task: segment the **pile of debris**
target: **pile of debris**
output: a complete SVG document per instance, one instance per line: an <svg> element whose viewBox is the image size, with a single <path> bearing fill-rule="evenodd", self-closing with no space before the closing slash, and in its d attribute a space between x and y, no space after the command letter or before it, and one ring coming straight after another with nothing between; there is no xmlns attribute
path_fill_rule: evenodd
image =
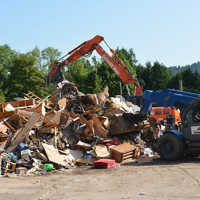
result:
<svg viewBox="0 0 200 200"><path fill-rule="evenodd" d="M63 168L68 169L82 164L93 165L97 167L113 166L115 164L99 164L99 158L103 163L118 162L122 162L126 160L137 158L140 154L145 145L140 141L138 141L138 136L141 131L146 139L153 137L154 131L150 122L138 114L139 108L131 103L126 102L122 97L109 98L108 87L105 88L103 92L96 94L89 94L85 95L80 92L74 83L67 82L61 87L56 89L52 96L42 99L31 92L25 95L24 99L0 104L0 174L5 175L9 173L14 173L23 175L40 174L50 170Z"/></svg>

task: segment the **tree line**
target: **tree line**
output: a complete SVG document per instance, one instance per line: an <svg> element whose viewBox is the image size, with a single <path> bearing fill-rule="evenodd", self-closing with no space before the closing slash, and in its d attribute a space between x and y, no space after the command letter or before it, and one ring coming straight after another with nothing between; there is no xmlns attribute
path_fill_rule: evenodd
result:
<svg viewBox="0 0 200 200"><path fill-rule="evenodd" d="M24 97L24 93L31 91L40 97L44 97L51 94L53 89L56 86L52 83L47 88L47 77L55 60L61 56L61 52L57 49L50 47L40 50L37 46L31 51L25 53L21 53L14 50L8 45L0 45L0 102L11 101L18 97ZM179 72L174 77L168 68L164 64L157 62L152 63L147 62L144 66L138 63L133 49L117 48L116 53L126 65L135 78L137 78L143 86L144 90L150 89L151 90L156 90L170 88L179 89L179 80L183 80L183 90L200 93L200 76L198 72L193 73L189 67ZM127 91L125 85L120 83L121 81L108 65L101 58L93 56L92 58L88 59L84 57L69 64L69 66L62 69L67 80L75 83L80 91L84 93L96 93L102 91L105 86L109 86L109 90L110 96L118 95L122 89L123 95L127 95ZM129 86L132 96L134 93L134 87L130 84ZM120 85L122 86L120 91Z"/></svg>

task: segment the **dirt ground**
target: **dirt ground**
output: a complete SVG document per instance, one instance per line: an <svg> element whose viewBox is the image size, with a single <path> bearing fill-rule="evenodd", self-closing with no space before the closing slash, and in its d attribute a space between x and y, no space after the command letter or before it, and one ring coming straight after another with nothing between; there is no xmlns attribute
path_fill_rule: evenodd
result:
<svg viewBox="0 0 200 200"><path fill-rule="evenodd" d="M140 160L138 163L130 162L120 165L115 168L107 169L95 169L83 167L63 172L57 172L52 174L34 177L0 178L0 183L1 187L0 192L0 200L12 200L16 199L23 200L104 200L116 200L120 199L143 200L170 200L175 199L179 200L194 199L200 199L200 159L191 160L187 160L180 162L165 162L158 159L154 160L146 159L148 160Z"/></svg>

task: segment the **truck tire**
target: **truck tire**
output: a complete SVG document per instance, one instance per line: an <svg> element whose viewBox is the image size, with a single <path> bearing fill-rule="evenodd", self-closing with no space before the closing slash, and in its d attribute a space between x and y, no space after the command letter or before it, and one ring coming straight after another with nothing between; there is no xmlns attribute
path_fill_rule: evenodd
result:
<svg viewBox="0 0 200 200"><path fill-rule="evenodd" d="M177 136L171 133L167 133L160 137L159 146L160 155L162 159L170 161L174 161L179 159L182 158L184 150L183 142L179 140Z"/></svg>

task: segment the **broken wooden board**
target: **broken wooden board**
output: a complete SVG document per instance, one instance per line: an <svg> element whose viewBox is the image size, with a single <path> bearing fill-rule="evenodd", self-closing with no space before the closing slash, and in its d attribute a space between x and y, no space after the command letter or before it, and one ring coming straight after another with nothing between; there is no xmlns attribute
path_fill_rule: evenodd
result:
<svg viewBox="0 0 200 200"><path fill-rule="evenodd" d="M34 103L33 99L23 99L23 100L8 102L0 104L0 109L3 113L5 111L5 107L9 104L13 106L14 108L23 107L33 106L34 104Z"/></svg>
<svg viewBox="0 0 200 200"><path fill-rule="evenodd" d="M37 156L44 162L48 162L48 160L46 156L38 150L36 150Z"/></svg>
<svg viewBox="0 0 200 200"><path fill-rule="evenodd" d="M68 156L60 154L58 150L59 149L57 149L52 145L47 144L43 143L42 144L42 145L50 162L60 165L64 167L69 167L69 163Z"/></svg>
<svg viewBox="0 0 200 200"><path fill-rule="evenodd" d="M61 112L59 111L55 112L57 111L51 111L47 113L46 114L43 120L43 122L44 122L46 126L53 127L55 127L59 125L60 123Z"/></svg>
<svg viewBox="0 0 200 200"><path fill-rule="evenodd" d="M64 98L62 98L58 100L58 104L59 110L64 110L67 104L67 99L63 97Z"/></svg>
<svg viewBox="0 0 200 200"><path fill-rule="evenodd" d="M45 108L45 102L43 102L38 105L36 105L30 108L26 108L23 110L27 111L32 112L37 112L43 115L43 117L46 113Z"/></svg>
<svg viewBox="0 0 200 200"><path fill-rule="evenodd" d="M40 129L39 127L38 133L43 134L55 134L55 128L49 127L41 127Z"/></svg>
<svg viewBox="0 0 200 200"><path fill-rule="evenodd" d="M6 125L12 130L14 129L15 131L23 127L26 121L25 118L17 113L15 114L14 114L5 121Z"/></svg>
<svg viewBox="0 0 200 200"><path fill-rule="evenodd" d="M38 113L33 113L33 114L30 118L28 122L24 125L24 127L20 129L16 132L14 136L11 140L11 141L10 145L6 148L6 151L11 152L16 149L16 148L20 142L23 142L28 135L30 131L34 126L40 119L41 115Z"/></svg>
<svg viewBox="0 0 200 200"><path fill-rule="evenodd" d="M104 128L101 122L96 114L95 113L92 117L93 122L94 124L93 123L94 129L95 135L96 135L102 138L106 138L108 133L108 130Z"/></svg>
<svg viewBox="0 0 200 200"><path fill-rule="evenodd" d="M0 133L5 134L7 133L8 127L4 124L0 124Z"/></svg>
<svg viewBox="0 0 200 200"><path fill-rule="evenodd" d="M110 157L110 155L109 151L108 151L106 146L104 145L99 145L101 144L95 146L95 153L97 158L106 158Z"/></svg>
<svg viewBox="0 0 200 200"><path fill-rule="evenodd" d="M7 118L11 116L17 112L15 111L10 111L6 112L0 112L0 120L3 119Z"/></svg>
<svg viewBox="0 0 200 200"><path fill-rule="evenodd" d="M78 141L78 143L74 145L74 147L80 149L78 148L88 150L92 148L93 147L89 144L85 143L81 141Z"/></svg>

